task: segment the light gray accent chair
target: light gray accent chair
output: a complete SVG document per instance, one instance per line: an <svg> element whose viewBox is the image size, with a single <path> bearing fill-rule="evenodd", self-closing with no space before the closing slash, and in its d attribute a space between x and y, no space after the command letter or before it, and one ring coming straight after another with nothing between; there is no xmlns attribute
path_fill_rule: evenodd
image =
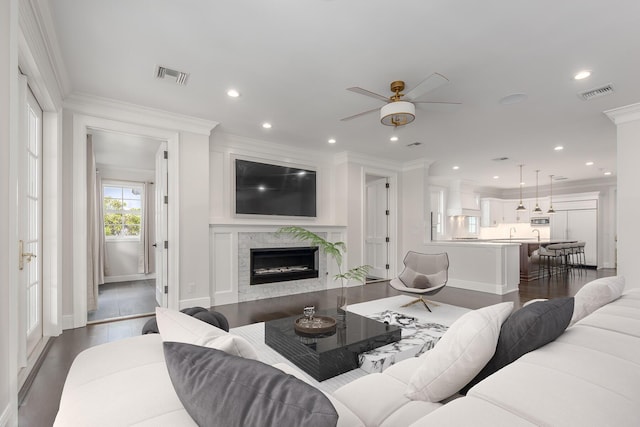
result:
<svg viewBox="0 0 640 427"><path fill-rule="evenodd" d="M401 292L419 297L415 300L408 303L402 306L408 306L417 303L422 302L427 309L431 312L427 302L435 306L439 304L424 299L424 295L433 295L437 293L445 287L448 280L448 273L449 261L447 253L431 254L426 254L412 251L408 251L403 261L405 267L398 277L390 280L390 286Z"/></svg>

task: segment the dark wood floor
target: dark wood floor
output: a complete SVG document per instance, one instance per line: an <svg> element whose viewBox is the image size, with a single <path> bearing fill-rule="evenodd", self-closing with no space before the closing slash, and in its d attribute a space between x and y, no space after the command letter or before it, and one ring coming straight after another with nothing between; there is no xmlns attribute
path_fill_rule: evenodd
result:
<svg viewBox="0 0 640 427"><path fill-rule="evenodd" d="M28 391L20 394L24 396L19 408L19 425L26 427L42 427L51 426L55 417L65 377L75 356L86 348L139 334L148 317L92 325L67 331L52 341L46 356ZM615 269L594 270L520 284L519 291L502 296L447 287L430 299L441 302L473 309L505 301L514 301L517 307L532 299L572 296L586 283L597 278L615 275ZM224 314L229 321L231 328L278 318L301 314L302 306L313 305L318 309L335 307L339 290L323 291L213 307L218 311ZM400 294L388 286L386 281L348 288L348 303L352 304Z"/></svg>

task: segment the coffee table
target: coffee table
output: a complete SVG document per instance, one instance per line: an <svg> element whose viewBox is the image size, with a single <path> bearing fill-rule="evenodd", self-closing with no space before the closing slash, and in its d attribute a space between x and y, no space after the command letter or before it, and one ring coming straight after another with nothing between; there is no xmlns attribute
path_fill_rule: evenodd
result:
<svg viewBox="0 0 640 427"><path fill-rule="evenodd" d="M294 329L294 321L302 316L295 316L265 322L265 343L319 382L359 367L358 356L362 353L401 340L401 330L398 326L386 324L349 312L341 319L336 309L332 310L320 310L315 314L330 316L337 319L336 332L327 336L321 335L314 337L299 336Z"/></svg>

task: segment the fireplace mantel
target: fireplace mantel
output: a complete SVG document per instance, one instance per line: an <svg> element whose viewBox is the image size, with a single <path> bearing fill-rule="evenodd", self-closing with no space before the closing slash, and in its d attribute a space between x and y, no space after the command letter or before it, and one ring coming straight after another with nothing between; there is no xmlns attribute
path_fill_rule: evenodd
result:
<svg viewBox="0 0 640 427"><path fill-rule="evenodd" d="M332 279L338 272L334 262L328 262L325 253L319 253L319 277L257 286L249 286L249 269L250 249L257 248L297 246L308 246L307 242L299 241L286 234L276 234L279 228L288 224L273 225L239 224L211 224L210 229L210 269L212 304L219 305L317 291L341 286ZM307 229L321 235L331 241L346 241L346 226L330 226L297 224ZM347 258L342 261L348 263Z"/></svg>

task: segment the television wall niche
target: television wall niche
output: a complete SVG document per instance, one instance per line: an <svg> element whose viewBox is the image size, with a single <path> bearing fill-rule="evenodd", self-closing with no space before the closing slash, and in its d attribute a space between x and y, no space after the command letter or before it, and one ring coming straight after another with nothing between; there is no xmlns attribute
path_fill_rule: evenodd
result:
<svg viewBox="0 0 640 427"><path fill-rule="evenodd" d="M260 215L298 217L316 217L316 172L312 170L236 159L235 164L235 212L239 215Z"/></svg>

